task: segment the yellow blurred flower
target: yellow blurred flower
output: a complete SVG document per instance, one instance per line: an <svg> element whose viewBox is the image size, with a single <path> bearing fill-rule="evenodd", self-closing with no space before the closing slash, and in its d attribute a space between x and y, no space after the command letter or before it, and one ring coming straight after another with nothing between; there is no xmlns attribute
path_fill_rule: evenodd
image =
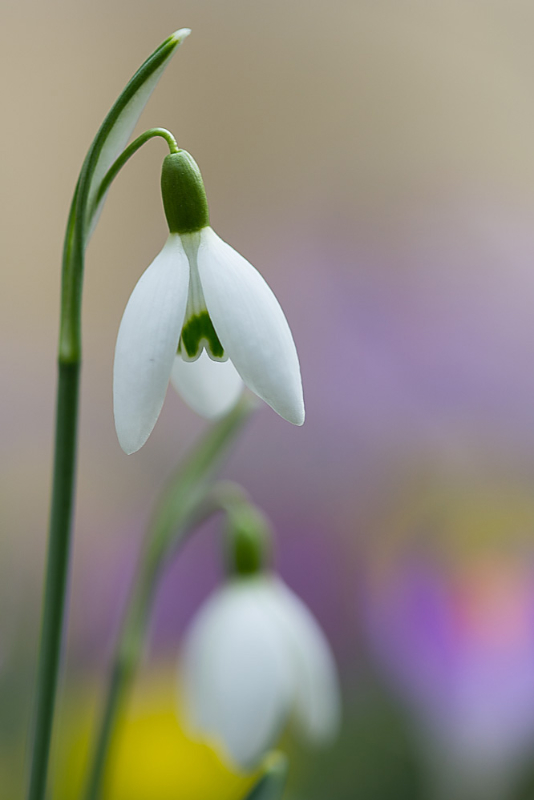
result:
<svg viewBox="0 0 534 800"><path fill-rule="evenodd" d="M232 772L207 744L191 741L180 728L176 702L176 676L174 667L154 670L140 680L129 705L127 715L118 726L103 796L104 800L175 800L182 797L194 800L241 800L251 788L256 774ZM65 747L59 747L63 754L57 766L58 782L54 796L59 800L70 800L76 787L80 787L81 776L85 774L89 738L88 723L80 730L80 716L88 717L78 705L71 709L77 719L77 735L73 736L73 726L65 724ZM81 695L79 687L75 695Z"/></svg>

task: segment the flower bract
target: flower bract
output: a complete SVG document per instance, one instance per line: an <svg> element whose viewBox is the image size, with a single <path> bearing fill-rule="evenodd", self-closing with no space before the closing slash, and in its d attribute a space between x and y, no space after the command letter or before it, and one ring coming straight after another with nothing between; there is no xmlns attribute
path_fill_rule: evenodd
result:
<svg viewBox="0 0 534 800"><path fill-rule="evenodd" d="M252 769L274 744L288 718L292 716L299 730L312 743L319 744L329 742L337 732L340 710L337 674L332 654L324 634L305 605L282 581L272 575L260 574L253 577L235 578L210 597L191 625L184 644L183 673L187 720L193 735L200 735L217 743L233 764Z"/></svg>

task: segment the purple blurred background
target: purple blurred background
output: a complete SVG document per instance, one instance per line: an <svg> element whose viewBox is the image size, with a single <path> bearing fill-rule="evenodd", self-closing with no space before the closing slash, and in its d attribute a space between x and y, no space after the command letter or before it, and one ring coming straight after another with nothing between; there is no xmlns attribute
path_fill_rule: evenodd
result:
<svg viewBox="0 0 534 800"><path fill-rule="evenodd" d="M259 268L278 296L293 329L302 365L308 419L302 429L291 428L265 406L257 411L223 473L241 482L276 525L278 569L322 622L337 654L348 699L347 718L357 715L371 674L407 718L426 792L454 800L489 796L487 772L496 800L514 792L534 755L533 485L534 473L534 57L531 41L534 7L525 2L446 3L351 1L297 3L201 2L36 3L23 0L0 8L0 61L4 82L0 200L2 211L0 316L2 373L0 515L0 747L20 765L37 644L51 458L60 255L68 205L83 157L102 118L130 75L154 47L177 27L190 26L194 33L178 52L141 119L140 128L167 126L203 169L214 229ZM94 679L106 662L152 503L180 457L205 427L171 390L154 434L139 455L124 457L114 436L110 375L118 323L133 285L163 243L166 229L158 190L163 144L152 143L138 155L114 186L87 258L78 504L71 593L66 683ZM175 654L185 623L222 574L218 526L208 526L169 570L159 592L147 667ZM475 621L457 621L463 607L482 609ZM356 767L345 759L347 785L356 786ZM463 777L452 787L438 776L451 771ZM469 746L459 747L459 729L470 732ZM467 681L479 694L465 699ZM377 761L388 757L377 743Z"/></svg>

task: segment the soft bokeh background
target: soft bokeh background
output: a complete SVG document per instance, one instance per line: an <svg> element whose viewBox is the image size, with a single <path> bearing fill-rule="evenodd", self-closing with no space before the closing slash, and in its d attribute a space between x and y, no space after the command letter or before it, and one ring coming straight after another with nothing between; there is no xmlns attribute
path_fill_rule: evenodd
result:
<svg viewBox="0 0 534 800"><path fill-rule="evenodd" d="M83 157L108 108L138 65L174 28L190 26L194 33L174 58L139 124L168 126L202 166L215 230L261 269L288 314L300 354L308 415L304 429L294 429L263 407L246 430L224 473L242 482L277 525L279 570L322 622L338 657L346 700L345 728L335 749L311 755L287 738L293 798L492 800L531 796L534 767L534 69L534 5L523 0L422 2L411 0L178 1L48 2L3 0L0 9L0 65L3 105L0 169L0 356L2 383L0 414L0 784L2 797L19 797L37 644L51 459L60 256L67 209ZM111 404L111 369L116 332L129 292L166 237L158 183L164 143L153 142L142 150L113 187L87 257L79 481L67 660L57 749L58 798L76 796L84 748L142 533L157 492L185 450L205 427L171 391L152 438L139 454L125 458L115 440ZM166 575L158 597L149 651L117 758L113 799L236 798L244 785L225 771L211 752L187 749L175 719L173 694L176 653L186 622L222 574L218 531L207 527Z"/></svg>

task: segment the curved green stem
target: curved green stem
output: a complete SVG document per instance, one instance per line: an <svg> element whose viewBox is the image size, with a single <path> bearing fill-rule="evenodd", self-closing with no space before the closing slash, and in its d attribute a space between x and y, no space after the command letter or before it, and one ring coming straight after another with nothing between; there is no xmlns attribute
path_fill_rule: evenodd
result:
<svg viewBox="0 0 534 800"><path fill-rule="evenodd" d="M128 697L142 652L154 597L163 563L163 558L141 559L137 578L132 591L123 623L119 641L112 666L95 748L92 758L89 780L85 795L85 800L97 800L100 796L102 783L109 756L109 751L117 721ZM207 502L205 508L199 511L198 517L180 528L179 536L181 545L185 541L189 533L217 510Z"/></svg>
<svg viewBox="0 0 534 800"><path fill-rule="evenodd" d="M248 795L244 800L280 800L283 795L287 780L288 764L288 759L284 754L278 751L272 751L265 759L260 776Z"/></svg>
<svg viewBox="0 0 534 800"><path fill-rule="evenodd" d="M50 526L40 648L37 675L28 800L45 800L53 719L63 637L71 533L74 504L79 380L81 361L81 306L85 249L100 208L91 199L97 195L103 178L108 178L107 189L125 161L121 153L135 126L143 108L173 53L191 31L183 28L166 39L149 57L134 74L106 116L86 156L75 191L69 214L63 252L60 323L58 355L59 369L56 414L56 429ZM172 149L176 143L167 131L164 135Z"/></svg>
<svg viewBox="0 0 534 800"><path fill-rule="evenodd" d="M105 195L114 179L120 170L142 145L154 137L160 137L166 140L171 154L180 152L175 138L169 131L163 128L153 128L146 131L133 141L121 154L110 168L103 178L96 196L94 206L97 207Z"/></svg>
<svg viewBox="0 0 534 800"><path fill-rule="evenodd" d="M50 748L52 722L58 678L65 602L65 588L67 580L70 548L70 533L74 499L75 463L79 376L79 364L60 364L57 400L56 434L52 504L40 654L37 678L32 767L28 796L30 800L39 800L44 797Z"/></svg>
<svg viewBox="0 0 534 800"><path fill-rule="evenodd" d="M28 800L42 800L45 796L53 717L58 679L64 617L75 487L75 473L77 441L78 394L81 359L81 305L86 237L85 222L89 178L82 172L71 205L64 244L62 278L61 315L58 360L59 368L56 421L56 431L49 541L40 651L38 666L31 769ZM129 158L147 141L155 136L163 136L168 142L172 152L176 144L171 134L163 129L152 129L141 136L120 155L106 174L106 190Z"/></svg>
<svg viewBox="0 0 534 800"><path fill-rule="evenodd" d="M56 406L56 425L49 537L39 658L37 672L31 769L27 800L41 800L45 797L52 726L59 672L70 548L70 535L74 505L80 360L65 352L60 338L58 361L58 382ZM61 319L76 312L76 305L72 296L72 281L68 282L65 278L83 269L83 251L75 247L76 212L79 194L78 182L70 209L63 251L63 270L61 308Z"/></svg>
<svg viewBox="0 0 534 800"><path fill-rule="evenodd" d="M120 714L125 706L141 655L154 598L161 573L171 554L181 548L190 533L216 512L228 511L234 503L242 503L244 495L240 487L227 483L211 486L213 475L227 451L248 418L253 406L246 398L224 419L212 428L198 446L171 479L163 495L147 535L144 551L141 555L114 655L101 718L91 759L89 774L84 800L99 800L114 734Z"/></svg>

